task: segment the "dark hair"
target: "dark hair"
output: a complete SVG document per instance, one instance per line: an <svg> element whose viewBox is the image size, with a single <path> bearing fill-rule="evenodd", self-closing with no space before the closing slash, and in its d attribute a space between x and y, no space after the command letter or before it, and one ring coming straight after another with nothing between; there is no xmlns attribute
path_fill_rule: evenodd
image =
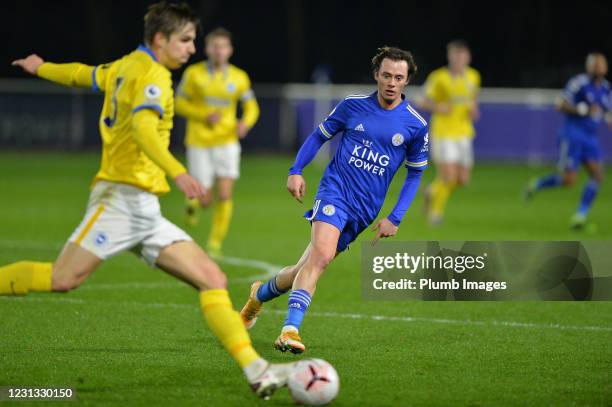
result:
<svg viewBox="0 0 612 407"><path fill-rule="evenodd" d="M396 47L383 46L383 47L377 49L377 53L372 59L372 69L374 73L378 72L382 63L385 58L395 61L406 61L408 66L408 79L417 73L417 66L411 53Z"/></svg>
<svg viewBox="0 0 612 407"><path fill-rule="evenodd" d="M469 51L470 49L468 44L465 40L461 39L457 39L450 41L447 45L447 50L450 50L451 48L458 49L464 49Z"/></svg>
<svg viewBox="0 0 612 407"><path fill-rule="evenodd" d="M165 1L161 1L153 4L149 7L147 12L144 17L144 42L148 45L152 44L155 34L159 32L169 38L171 34L177 32L188 23L193 23L198 29L199 25L199 18L187 3L169 3Z"/></svg>
<svg viewBox="0 0 612 407"><path fill-rule="evenodd" d="M227 38L231 43L232 39L232 33L228 30L222 27L218 27L208 33L205 37L205 43L207 43L214 38L219 37Z"/></svg>

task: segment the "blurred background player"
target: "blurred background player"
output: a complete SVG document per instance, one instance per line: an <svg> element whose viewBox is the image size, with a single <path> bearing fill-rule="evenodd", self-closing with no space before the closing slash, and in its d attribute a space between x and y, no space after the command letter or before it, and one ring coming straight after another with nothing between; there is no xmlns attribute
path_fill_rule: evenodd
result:
<svg viewBox="0 0 612 407"><path fill-rule="evenodd" d="M205 38L206 61L194 63L186 69L177 93L176 106L177 113L187 118L186 142L187 152L187 160L189 171L207 188L211 189L211 194L203 198L190 200L186 208L188 224L194 226L198 221L198 209L209 205L213 197L212 187L217 188L212 218L212 225L207 244L207 250L213 255L219 255L231 221L233 209L232 195L235 181L239 176L241 146L238 140L245 137L259 117L259 108L251 87L250 80L246 72L229 63L233 50L231 33L223 28L218 28L209 33ZM242 106L242 117L237 120L237 105L240 101Z"/></svg>
<svg viewBox="0 0 612 407"><path fill-rule="evenodd" d="M438 224L442 221L447 201L454 189L468 183L474 160L472 142L475 133L473 121L479 119L478 95L481 83L480 73L470 66L471 54L469 47L463 40L453 40L447 46L448 66L437 69L429 75L424 85L425 95L418 102L420 107L431 112L430 128L432 160L436 166L436 178L427 188L424 195L428 219L431 224Z"/></svg>
<svg viewBox="0 0 612 407"><path fill-rule="evenodd" d="M304 167L311 162L321 147L338 133L343 133L338 149L325 171L320 183L313 208L303 216L312 224L311 240L298 262L281 270L279 274L264 284L260 281L253 283L249 299L240 313L247 328L253 326L264 302L269 301L291 290L285 322L274 346L284 352L301 353L306 349L299 335L300 326L316 289L317 281L334 258L348 247L378 216L392 179L402 165L407 168L406 179L391 213L376 223L373 229L376 233L373 243L382 237L394 236L418 189L423 170L427 167L428 148L427 123L405 100L403 90L417 70L411 53L394 47L381 47L372 60L372 72L377 84L377 91L369 95L350 95L343 100L303 143L289 172L287 190L301 203L305 193L306 184L302 174Z"/></svg>
<svg viewBox="0 0 612 407"><path fill-rule="evenodd" d="M565 115L564 123L560 131L560 157L558 165L558 172L553 173L531 181L526 190L526 198L530 199L539 191L543 189L565 186L570 186L575 183L579 166L583 165L587 170L589 177L584 188L578 208L570 220L571 227L579 229L585 226L588 213L603 181L602 155L597 136L597 129L605 117L610 127L612 127L612 102L609 82L605 78L608 71L607 59L602 53L594 52L587 55L585 67L587 72L573 77L568 81L557 109Z"/></svg>
<svg viewBox="0 0 612 407"><path fill-rule="evenodd" d="M200 199L205 195L205 188L190 175L168 150L174 103L170 69L178 69L195 53L194 41L199 20L187 4L176 5L162 2L151 6L145 17L144 44L131 53L109 64L90 66L78 63L58 64L46 62L36 55L14 61L13 65L20 67L29 73L63 85L88 87L105 92L99 127L103 143L101 166L94 179L85 217L69 239L55 262L20 261L0 268L0 294L13 295L33 292L65 292L79 287L106 259L128 250L140 255L149 265L157 267L186 282L198 290L202 313L211 329L234 359L240 364L253 390L264 397L286 383L289 365L270 365L257 354L238 314L233 308L226 288L227 280L222 271L186 233L162 216L158 196L170 191L165 175L170 176L186 197Z"/></svg>

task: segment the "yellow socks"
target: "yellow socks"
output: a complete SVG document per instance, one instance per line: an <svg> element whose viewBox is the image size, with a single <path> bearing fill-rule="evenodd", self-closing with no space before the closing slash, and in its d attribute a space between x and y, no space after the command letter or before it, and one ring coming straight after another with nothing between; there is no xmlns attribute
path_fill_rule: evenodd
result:
<svg viewBox="0 0 612 407"><path fill-rule="evenodd" d="M200 292L200 300L201 308L207 323L210 328L233 358L236 360L243 369L250 365L261 358L252 346L250 338L238 313L233 308L227 290L221 289L212 289L206 291Z"/></svg>
<svg viewBox="0 0 612 407"><path fill-rule="evenodd" d="M454 183L447 183L442 180L438 178L431 184L431 194L432 198L431 207L431 212L433 216L441 217L444 213L445 207L450 195L455 188L456 184Z"/></svg>
<svg viewBox="0 0 612 407"><path fill-rule="evenodd" d="M222 244L225 239L233 213L233 200L218 201L215 205L213 214L212 225L207 245L209 250L219 252L221 248Z"/></svg>
<svg viewBox="0 0 612 407"><path fill-rule="evenodd" d="M51 292L52 263L47 263L27 261L21 261L0 268L0 295L21 295L26 294L30 291L37 292Z"/></svg>

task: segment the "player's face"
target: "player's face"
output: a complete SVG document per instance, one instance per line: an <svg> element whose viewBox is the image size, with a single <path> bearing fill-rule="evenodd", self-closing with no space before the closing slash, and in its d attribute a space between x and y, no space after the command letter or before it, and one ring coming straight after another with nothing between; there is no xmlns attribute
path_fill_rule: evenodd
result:
<svg viewBox="0 0 612 407"><path fill-rule="evenodd" d="M169 38L165 38L162 34L159 41L160 49L162 56L159 61L169 69L176 69L186 63L195 52L195 46L194 41L196 37L196 26L192 23L187 23L178 31L171 34Z"/></svg>
<svg viewBox="0 0 612 407"><path fill-rule="evenodd" d="M598 54L592 54L587 60L586 68L589 75L599 78L603 78L607 75L608 67L607 60L604 55Z"/></svg>
<svg viewBox="0 0 612 407"><path fill-rule="evenodd" d="M447 58L450 65L452 69L457 70L463 70L470 64L471 60L471 53L467 48L463 48L451 47L448 51Z"/></svg>
<svg viewBox="0 0 612 407"><path fill-rule="evenodd" d="M208 58L213 64L218 65L223 65L227 64L233 52L233 48L230 39L226 37L222 36L217 36L210 39L209 40L206 45L206 53Z"/></svg>
<svg viewBox="0 0 612 407"><path fill-rule="evenodd" d="M386 58L383 60L379 69L375 75L375 79L378 85L378 93L387 104L391 104L401 98L402 91L408 82L408 65L406 61L402 60L396 61Z"/></svg>

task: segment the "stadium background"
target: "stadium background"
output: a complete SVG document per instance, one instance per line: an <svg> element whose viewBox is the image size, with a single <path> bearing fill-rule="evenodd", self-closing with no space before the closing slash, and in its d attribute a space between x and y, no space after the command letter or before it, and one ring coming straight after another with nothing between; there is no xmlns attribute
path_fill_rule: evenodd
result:
<svg viewBox="0 0 612 407"><path fill-rule="evenodd" d="M475 143L477 164L471 186L452 197L444 226L430 229L422 217L420 195L402 225L397 240L571 240L612 238L610 172L591 214L598 227L585 234L568 231L567 222L578 201L580 187L543 194L527 207L520 198L526 180L553 168L557 153L557 131L562 118L552 106L568 77L582 71L586 52L597 49L612 57L611 8L605 1L587 1L570 6L542 0L510 2L493 6L464 1L400 2L393 4L358 1L288 1L252 2L208 0L191 3L202 16L204 32L221 25L234 32L235 64L249 71L263 114L244 144L243 176L236 190L236 212L221 264L230 277L233 301L237 307L247 295L249 281L259 274L297 259L307 241L308 227L300 216L312 198L326 158L305 171L309 187L306 206L297 205L284 190L286 171L300 142L337 101L347 94L372 91L368 61L381 44L397 45L414 52L420 71L407 93L409 98L417 93L428 72L445 63L445 45L450 39L465 38L473 48L473 64L483 75L482 114ZM612 401L612 309L609 303L394 303L361 301L359 283L359 245L335 261L320 286L304 328L310 356L327 358L338 368L343 382L338 405L606 405ZM98 404L244 405L252 400L237 371L203 325L192 291L159 273L153 273L128 254L108 261L81 289L63 296L34 295L0 301L0 385L75 385L81 401ZM54 62L105 63L132 50L142 39L141 17L148 2L51 2L23 1L2 5L3 22L0 73L0 265L24 258L51 259L83 215L90 180L99 165L97 122L102 97L89 91L63 88L27 77L9 65L11 60L34 52ZM287 360L269 349L286 306L283 299L272 304L253 332L254 343L270 360ZM170 220L182 225L183 199L176 190L162 199L163 210ZM176 118L172 148L182 157L182 119ZM611 131L602 128L600 136L607 162L612 158ZM197 241L205 242L209 222L206 217L202 228L189 231ZM289 397L281 394L271 404L286 405ZM400 176L391 188L390 197L397 196ZM192 61L203 58L201 45ZM391 198L382 213L391 208ZM425 181L435 173L429 169Z"/></svg>

